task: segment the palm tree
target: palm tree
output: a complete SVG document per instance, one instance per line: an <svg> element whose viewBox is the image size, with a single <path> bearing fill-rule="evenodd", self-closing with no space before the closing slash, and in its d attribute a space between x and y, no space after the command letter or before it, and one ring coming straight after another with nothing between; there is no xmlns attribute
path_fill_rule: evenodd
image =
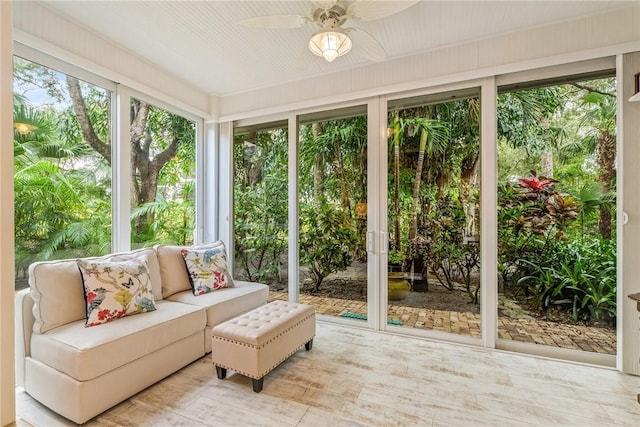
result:
<svg viewBox="0 0 640 427"><path fill-rule="evenodd" d="M598 174L598 180L600 184L601 194L609 194L614 190L616 174L615 164L616 152L616 94L599 90L595 88L587 88L589 92L582 99L583 104L587 109L580 126L586 133L581 142L588 147L594 147L597 154ZM612 237L612 217L610 204L600 204L599 209L599 218L598 225L599 233L603 239L608 240ZM581 84L581 89L586 87Z"/></svg>
<svg viewBox="0 0 640 427"><path fill-rule="evenodd" d="M400 223L400 162L400 147L402 127L398 112L397 110L393 112L393 122L392 120L393 128L392 138L393 144L393 158L394 190L394 236L396 249L401 248Z"/></svg>
<svg viewBox="0 0 640 427"><path fill-rule="evenodd" d="M442 121L435 119L418 117L419 118L402 119L401 134L404 134L408 129L413 128L415 132L420 132L420 137L418 151L418 157L412 194L411 219L408 238L411 239L415 237L417 233L418 207L420 203L420 191L422 180L425 158L429 158L442 155L448 146L449 128Z"/></svg>

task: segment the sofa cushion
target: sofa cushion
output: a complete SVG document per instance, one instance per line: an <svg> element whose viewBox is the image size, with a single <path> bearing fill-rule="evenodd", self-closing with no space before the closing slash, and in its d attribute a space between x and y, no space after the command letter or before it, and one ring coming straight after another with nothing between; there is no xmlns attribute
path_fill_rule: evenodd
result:
<svg viewBox="0 0 640 427"><path fill-rule="evenodd" d="M75 260L63 260L61 261L39 262L31 264L29 268L29 278L30 290L34 303L33 311L35 320L33 328L35 332L43 333L62 325L80 320L84 321L86 317L86 307L81 276Z"/></svg>
<svg viewBox="0 0 640 427"><path fill-rule="evenodd" d="M34 301L34 331L42 333L62 325L84 319L86 318L86 307L81 276L75 259L35 262L29 266L29 282L31 295ZM151 247L128 252L112 254L101 257L84 258L108 261L123 261L128 259L146 256L152 284L155 301L162 300L162 285L159 266L155 252Z"/></svg>
<svg viewBox="0 0 640 427"><path fill-rule="evenodd" d="M190 290L177 293L170 296L167 300L198 306L206 309L207 317L207 326L214 326L224 321L237 316L267 303L268 297L268 286L263 284L241 281L236 280L234 288L224 288L199 296L195 296Z"/></svg>
<svg viewBox="0 0 640 427"><path fill-rule="evenodd" d="M66 324L42 334L33 334L31 346L31 357L79 381L90 380L200 331L204 334L206 315L204 310L200 307L168 301L158 301L157 310L143 315L125 317L115 322L107 323L96 328L85 328L83 321Z"/></svg>
<svg viewBox="0 0 640 427"><path fill-rule="evenodd" d="M78 260L77 263L82 276L87 312L86 326L90 327L108 322L122 317L156 310L151 287L150 276L147 264L146 257L117 262L97 260Z"/></svg>
<svg viewBox="0 0 640 427"><path fill-rule="evenodd" d="M190 282L194 296L202 295L223 288L233 287L233 280L228 269L226 251L223 244L213 248L199 250L184 248L180 251L187 269Z"/></svg>
<svg viewBox="0 0 640 427"><path fill-rule="evenodd" d="M162 300L162 278L160 272L160 268L156 252L153 248L143 248L133 251L108 255L98 258L107 261L126 261L135 258L142 258L146 259L149 271L154 299L156 301Z"/></svg>
<svg viewBox="0 0 640 427"><path fill-rule="evenodd" d="M183 258L181 254L182 249L207 249L219 246L223 242L217 241L212 243L190 246L162 245L156 245L154 248L158 258L162 289L163 298L166 298L173 294L187 290L191 291L191 286L186 266Z"/></svg>

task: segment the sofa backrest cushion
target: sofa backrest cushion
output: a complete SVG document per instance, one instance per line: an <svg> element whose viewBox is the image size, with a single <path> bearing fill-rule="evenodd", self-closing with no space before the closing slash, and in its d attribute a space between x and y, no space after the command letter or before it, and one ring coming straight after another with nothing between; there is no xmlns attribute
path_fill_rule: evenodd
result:
<svg viewBox="0 0 640 427"><path fill-rule="evenodd" d="M162 280L162 293L164 299L176 293L184 291L193 291L184 259L181 253L182 249L209 249L223 244L220 240L212 243L190 246L164 245L157 245L154 247L158 258L160 273Z"/></svg>
<svg viewBox="0 0 640 427"><path fill-rule="evenodd" d="M50 330L68 323L84 319L86 315L86 309L82 279L75 259L69 260L38 262L29 265L29 281L32 297L34 301L33 311L35 320L33 328L35 332L44 333Z"/></svg>
<svg viewBox="0 0 640 427"><path fill-rule="evenodd" d="M81 320L86 320L86 308L82 278L75 259L64 260L35 262L29 266L29 282L31 295L34 301L33 311L34 315L34 332L43 333L65 324ZM108 261L123 261L137 257L146 256L152 283L154 298L157 301L162 299L161 279L158 261L155 252L152 248L145 248L129 252L112 254L101 257L84 258Z"/></svg>

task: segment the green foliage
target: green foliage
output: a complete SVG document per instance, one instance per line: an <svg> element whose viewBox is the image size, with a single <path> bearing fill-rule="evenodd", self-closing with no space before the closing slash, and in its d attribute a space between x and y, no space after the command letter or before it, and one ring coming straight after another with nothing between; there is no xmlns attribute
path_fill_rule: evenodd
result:
<svg viewBox="0 0 640 427"><path fill-rule="evenodd" d="M571 310L574 320L615 322L616 287L615 260L615 243L587 236L570 241L566 233L580 217L588 214L590 207L585 208L571 196L558 193L555 189L556 182L534 176L530 178L520 179L518 185L503 185L499 192L499 269L503 276L505 285L526 298L532 309L548 310L552 306L560 306ZM589 200L586 188L582 195L585 200Z"/></svg>
<svg viewBox="0 0 640 427"><path fill-rule="evenodd" d="M314 284L314 289L318 290L323 280L330 274L346 268L351 264L352 256L358 242L357 235L346 212L331 205L322 197L319 206L314 206L303 209L301 217L300 250L302 263L308 267Z"/></svg>
<svg viewBox="0 0 640 427"><path fill-rule="evenodd" d="M428 258L430 251L430 238L419 235L409 240L407 244L407 255L409 259L414 260L419 260L423 261Z"/></svg>
<svg viewBox="0 0 640 427"><path fill-rule="evenodd" d="M287 172L287 143L288 135L285 130L278 129L262 132L258 132L253 135L237 135L234 150L234 219L235 253L234 276L242 279L272 284L278 282L282 264L281 256L286 253L288 245L287 234L288 217L287 202L288 181Z"/></svg>
<svg viewBox="0 0 640 427"><path fill-rule="evenodd" d="M394 249L389 251L388 256L388 263L389 265L398 266L402 266L404 258L402 252L396 249Z"/></svg>
<svg viewBox="0 0 640 427"><path fill-rule="evenodd" d="M463 258L462 242L465 219L464 212L459 202L448 198L444 198L439 200L427 226L424 232L431 243L425 261L440 283L449 290L454 290L454 280L456 276L458 263Z"/></svg>
<svg viewBox="0 0 640 427"><path fill-rule="evenodd" d="M112 190L110 158L105 158L85 141L69 95L64 74L19 58L14 59L14 121L35 127L26 134L14 133L15 237L17 277L23 276L31 262L40 260L101 255L111 251L112 219ZM153 106L149 131L154 152L174 138L182 138L184 143L179 145L178 154L160 174L157 185L160 190L156 199L132 208L132 218L146 218L148 225L132 244L142 246L158 242L187 243L192 241L194 213L195 127L193 122ZM110 144L111 126L111 95L107 90L80 81L83 102L94 133L103 143Z"/></svg>
<svg viewBox="0 0 640 427"><path fill-rule="evenodd" d="M518 286L526 287L531 307L546 310L552 305L563 306L570 309L574 320L593 321L615 324L616 308L616 262L615 243L599 240L584 239L565 244L559 242L554 249L554 256L543 260L539 259L534 262L524 259L520 260L521 264L530 266L531 273L518 279Z"/></svg>

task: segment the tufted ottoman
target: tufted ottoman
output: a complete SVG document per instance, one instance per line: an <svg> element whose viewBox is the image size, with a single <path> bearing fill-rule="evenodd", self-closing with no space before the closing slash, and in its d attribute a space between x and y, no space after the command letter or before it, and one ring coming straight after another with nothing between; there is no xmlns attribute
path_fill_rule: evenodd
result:
<svg viewBox="0 0 640 427"><path fill-rule="evenodd" d="M230 369L240 374L252 378L253 390L258 393L262 390L264 376L304 345L307 351L311 350L315 329L315 311L313 306L283 301L275 301L215 326L212 330L212 361L216 368L218 379L226 378L226 370Z"/></svg>

